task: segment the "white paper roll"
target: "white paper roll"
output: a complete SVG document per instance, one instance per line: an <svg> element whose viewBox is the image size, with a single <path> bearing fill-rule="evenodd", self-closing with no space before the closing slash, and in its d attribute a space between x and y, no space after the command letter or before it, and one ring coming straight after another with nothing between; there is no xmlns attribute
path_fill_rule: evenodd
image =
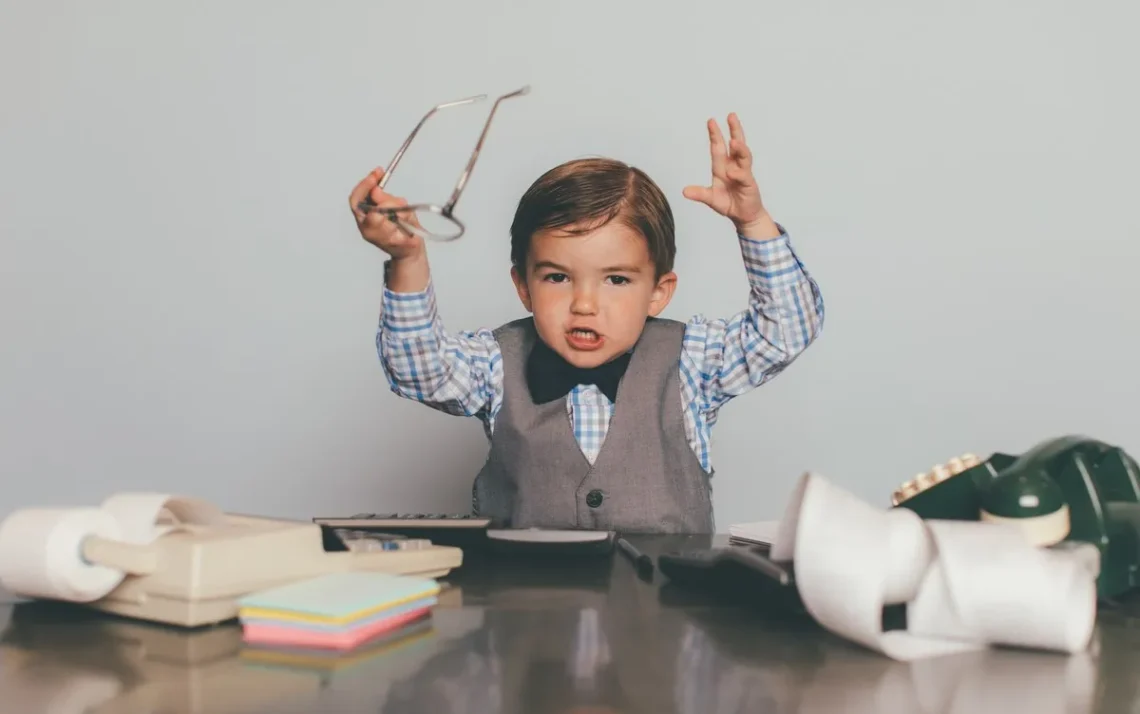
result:
<svg viewBox="0 0 1140 714"><path fill-rule="evenodd" d="M0 525L0 584L15 595L31 598L47 598L78 602L91 602L107 594L123 580L123 573L104 566L86 563L82 555L83 540L90 536L118 539L122 533L119 524L111 514L98 508L42 509L17 510Z"/></svg>
<svg viewBox="0 0 1140 714"><path fill-rule="evenodd" d="M99 508L38 508L14 512L0 526L0 584L16 595L29 598L41 598L80 602L91 602L105 596L121 583L126 574L116 569L87 562L83 557L83 542L90 535L133 545L146 545L175 530L201 526L213 526L226 522L225 513L208 502L189 497L150 492L126 492L108 497Z"/></svg>
<svg viewBox="0 0 1140 714"><path fill-rule="evenodd" d="M806 609L821 625L839 635L900 661L1002 645L1036 648L1070 653L1085 650L1091 640L1095 624L1099 552L1090 544L1074 544L1065 549L1047 550L1033 546L1017 526L984 522L924 520L908 509L881 510L810 472L799 481L770 552L774 560L793 560L796 584ZM907 630L883 632L882 608L889 604L907 604Z"/></svg>

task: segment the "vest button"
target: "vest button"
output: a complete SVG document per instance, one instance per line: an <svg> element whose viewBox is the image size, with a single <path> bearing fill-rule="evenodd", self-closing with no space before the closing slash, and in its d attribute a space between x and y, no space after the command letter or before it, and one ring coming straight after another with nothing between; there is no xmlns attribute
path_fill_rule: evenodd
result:
<svg viewBox="0 0 1140 714"><path fill-rule="evenodd" d="M604 496L600 490L591 490L586 497L586 503L591 508L597 508L602 504Z"/></svg>

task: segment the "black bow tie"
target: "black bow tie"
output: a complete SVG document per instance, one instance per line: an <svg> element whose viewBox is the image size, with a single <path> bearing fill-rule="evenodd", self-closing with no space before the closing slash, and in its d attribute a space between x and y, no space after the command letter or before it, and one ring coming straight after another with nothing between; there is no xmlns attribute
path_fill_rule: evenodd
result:
<svg viewBox="0 0 1140 714"><path fill-rule="evenodd" d="M533 401L539 405L565 396L578 384L595 384L613 403L616 399L619 384L630 361L631 353L626 353L613 360L593 368L581 368L570 364L540 340L536 340L527 362L526 377Z"/></svg>

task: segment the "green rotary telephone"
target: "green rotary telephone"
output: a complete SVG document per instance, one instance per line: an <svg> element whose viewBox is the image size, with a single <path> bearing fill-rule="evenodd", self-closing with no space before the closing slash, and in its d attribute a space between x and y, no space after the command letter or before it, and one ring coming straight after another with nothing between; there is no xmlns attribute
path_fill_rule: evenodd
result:
<svg viewBox="0 0 1140 714"><path fill-rule="evenodd" d="M1101 561L1097 587L1100 599L1114 599L1140 584L1140 471L1135 460L1118 447L1081 436L1066 436L1044 441L1019 456L996 452L984 460L970 454L955 458L901 485L893 494L892 507L909 509L923 518L1011 523L1023 529L1028 541L1042 547L1053 547L1065 542L1086 542L1099 548Z"/></svg>

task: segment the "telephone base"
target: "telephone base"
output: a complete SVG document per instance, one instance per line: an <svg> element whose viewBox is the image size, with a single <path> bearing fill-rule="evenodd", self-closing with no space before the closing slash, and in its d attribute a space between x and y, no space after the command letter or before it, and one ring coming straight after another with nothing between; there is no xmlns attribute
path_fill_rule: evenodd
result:
<svg viewBox="0 0 1140 714"><path fill-rule="evenodd" d="M90 608L122 616L188 628L211 625L234 619L238 614L238 599L252 592L329 573L349 571L367 571L435 578L444 576L462 564L463 552L459 548L435 545L415 550L355 552L330 552L325 549L319 524L228 514L226 525L171 532L157 539L152 546L157 552L158 569L147 575L128 575L112 592L95 601L84 604Z"/></svg>

